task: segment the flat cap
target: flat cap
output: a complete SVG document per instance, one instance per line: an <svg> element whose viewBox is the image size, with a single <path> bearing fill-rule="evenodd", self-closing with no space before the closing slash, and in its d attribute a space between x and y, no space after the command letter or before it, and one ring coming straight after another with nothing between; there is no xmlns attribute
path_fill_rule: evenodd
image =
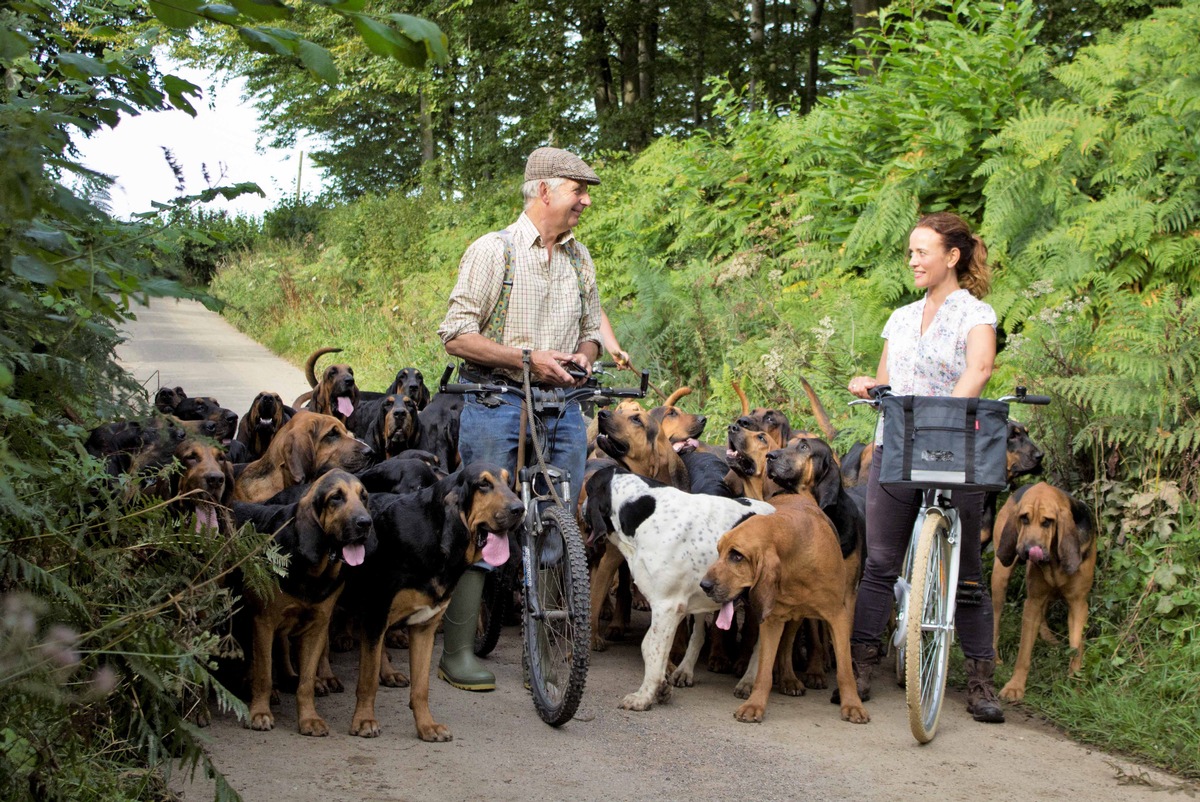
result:
<svg viewBox="0 0 1200 802"><path fill-rule="evenodd" d="M601 181L596 174L581 158L566 150L549 147L541 147L530 153L525 169L524 177L526 181L559 178L571 179L585 184L598 185Z"/></svg>

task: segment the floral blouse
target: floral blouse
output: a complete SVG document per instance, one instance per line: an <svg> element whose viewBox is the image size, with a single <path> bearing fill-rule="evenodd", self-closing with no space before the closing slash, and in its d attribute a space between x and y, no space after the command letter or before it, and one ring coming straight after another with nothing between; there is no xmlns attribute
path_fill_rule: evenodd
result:
<svg viewBox="0 0 1200 802"><path fill-rule="evenodd" d="M895 310L880 335L888 341L887 373L892 392L899 395L949 396L966 367L966 349L968 332L977 325L996 326L997 317L991 306L973 296L966 289L958 289L946 298L924 335L919 332L926 302L925 298ZM875 442L880 442L882 421Z"/></svg>

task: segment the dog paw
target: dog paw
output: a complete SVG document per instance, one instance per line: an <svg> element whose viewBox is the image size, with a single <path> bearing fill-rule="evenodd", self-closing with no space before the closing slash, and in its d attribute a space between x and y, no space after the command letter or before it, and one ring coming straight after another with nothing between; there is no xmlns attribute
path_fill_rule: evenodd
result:
<svg viewBox="0 0 1200 802"><path fill-rule="evenodd" d="M870 718L869 714L861 704L856 705L842 705L840 711L842 720L858 724L864 724L869 722Z"/></svg>
<svg viewBox="0 0 1200 802"><path fill-rule="evenodd" d="M748 682L740 682L735 685L733 692L736 698L744 699L748 699L751 693L753 686L753 681Z"/></svg>
<svg viewBox="0 0 1200 802"><path fill-rule="evenodd" d="M625 626L618 624L611 624L605 632L604 637L607 641L614 642L623 640L625 633Z"/></svg>
<svg viewBox="0 0 1200 802"><path fill-rule="evenodd" d="M781 679L778 684L778 688L779 692L785 695L794 697L803 696L806 692L806 682L802 682L798 679Z"/></svg>
<svg viewBox="0 0 1200 802"><path fill-rule="evenodd" d="M723 657L710 658L707 663L707 667L710 672L724 674L731 673L731 664L729 660Z"/></svg>
<svg viewBox="0 0 1200 802"><path fill-rule="evenodd" d="M1018 702L1022 700L1025 694L1025 689L1023 685L1016 685L1011 681L999 692L999 697L1003 700L1009 702Z"/></svg>
<svg viewBox="0 0 1200 802"><path fill-rule="evenodd" d="M649 710L652 706L652 699L639 692L629 694L625 697L620 705L621 709L636 711L644 711Z"/></svg>
<svg viewBox="0 0 1200 802"><path fill-rule="evenodd" d="M249 726L252 729L258 731L269 731L273 729L274 723L273 716L269 713L259 713L251 715Z"/></svg>
<svg viewBox="0 0 1200 802"><path fill-rule="evenodd" d="M390 671L388 672L381 672L380 677L380 684L387 687L401 688L409 686L410 682L408 676L398 671Z"/></svg>
<svg viewBox="0 0 1200 802"><path fill-rule="evenodd" d="M385 644L388 648L407 649L409 646L409 640L407 626L400 628L396 628L388 630L385 635Z"/></svg>
<svg viewBox="0 0 1200 802"><path fill-rule="evenodd" d="M655 701L661 705L670 701L672 694L673 687L670 682L669 682L664 679L659 685L655 694Z"/></svg>
<svg viewBox="0 0 1200 802"><path fill-rule="evenodd" d="M452 741L453 737L448 727L439 723L435 722L430 725L418 728L418 735L421 740L428 742L447 742Z"/></svg>
<svg viewBox="0 0 1200 802"><path fill-rule="evenodd" d="M814 672L810 673L805 673L801 675L801 680L806 688L813 689L823 689L827 688L827 681L824 673Z"/></svg>
<svg viewBox="0 0 1200 802"><path fill-rule="evenodd" d="M352 636L347 634L341 634L330 638L329 643L329 647L331 651L339 653L347 652L353 650L357 645L356 639Z"/></svg>
<svg viewBox="0 0 1200 802"><path fill-rule="evenodd" d="M596 632L593 632L591 639L591 647L593 651L600 652L606 651L609 645L607 640L603 636Z"/></svg>
<svg viewBox="0 0 1200 802"><path fill-rule="evenodd" d="M681 669L677 669L671 673L671 683L676 687L694 687L694 676L693 672Z"/></svg>
<svg viewBox="0 0 1200 802"><path fill-rule="evenodd" d="M324 687L325 693L320 695L326 695L330 693L343 693L345 689L344 685L337 676L330 674L330 675L316 678L316 685Z"/></svg>
<svg viewBox="0 0 1200 802"><path fill-rule="evenodd" d="M320 737L326 737L329 733L329 729L325 720L319 717L303 719L299 722L299 728L300 734L307 736Z"/></svg>
<svg viewBox="0 0 1200 802"><path fill-rule="evenodd" d="M370 718L358 720L358 718L352 722L350 733L353 736L358 736L366 738L371 738L378 737L381 731L380 725L377 720Z"/></svg>
<svg viewBox="0 0 1200 802"><path fill-rule="evenodd" d="M734 715L736 720L743 723L762 723L765 711L765 706L747 702L739 707Z"/></svg>

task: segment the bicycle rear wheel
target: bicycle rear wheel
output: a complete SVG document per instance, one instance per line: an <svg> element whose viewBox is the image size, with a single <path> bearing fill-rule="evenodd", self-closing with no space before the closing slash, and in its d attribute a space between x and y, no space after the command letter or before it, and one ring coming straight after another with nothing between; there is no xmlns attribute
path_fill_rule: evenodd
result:
<svg viewBox="0 0 1200 802"><path fill-rule="evenodd" d="M583 540L573 517L563 507L548 506L541 511L542 531L533 533L531 554L524 555L530 586L523 607L523 635L530 687L536 709L543 720L553 726L559 726L573 718L582 697L590 655L589 584Z"/></svg>
<svg viewBox="0 0 1200 802"><path fill-rule="evenodd" d="M939 511L929 510L920 534L912 572L912 585L906 617L906 696L911 731L919 743L927 743L934 738L945 693L949 653L952 637L950 571L951 547L948 537L948 521Z"/></svg>

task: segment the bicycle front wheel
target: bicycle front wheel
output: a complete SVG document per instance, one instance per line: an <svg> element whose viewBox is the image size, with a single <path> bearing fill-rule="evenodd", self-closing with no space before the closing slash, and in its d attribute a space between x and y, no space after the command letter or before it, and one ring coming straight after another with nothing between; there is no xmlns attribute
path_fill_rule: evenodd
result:
<svg viewBox="0 0 1200 802"><path fill-rule="evenodd" d="M906 615L906 695L911 731L919 743L927 743L934 738L945 693L949 654L952 637L950 571L951 548L947 519L935 510L930 510L921 531L913 564L912 583Z"/></svg>
<svg viewBox="0 0 1200 802"><path fill-rule="evenodd" d="M589 582L583 541L575 520L563 507L547 506L541 513L541 533L533 533L531 554L525 554L528 590L523 607L523 636L530 688L538 715L551 726L559 726L573 718L582 697L590 655Z"/></svg>

